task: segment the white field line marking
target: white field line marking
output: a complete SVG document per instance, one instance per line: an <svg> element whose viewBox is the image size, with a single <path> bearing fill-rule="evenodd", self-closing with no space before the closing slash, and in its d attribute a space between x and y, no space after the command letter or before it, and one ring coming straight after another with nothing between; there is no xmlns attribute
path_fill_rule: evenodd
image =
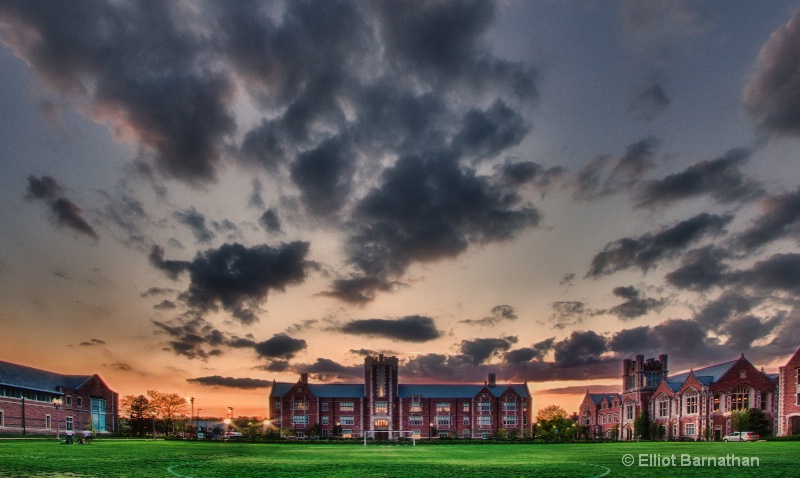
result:
<svg viewBox="0 0 800 478"><path fill-rule="evenodd" d="M172 475L181 478L192 478L192 477L188 475L184 475L177 473L173 470L173 468L184 465L193 463L191 462L185 462L187 463L182 463L174 465L171 466L167 468L167 471Z"/></svg>

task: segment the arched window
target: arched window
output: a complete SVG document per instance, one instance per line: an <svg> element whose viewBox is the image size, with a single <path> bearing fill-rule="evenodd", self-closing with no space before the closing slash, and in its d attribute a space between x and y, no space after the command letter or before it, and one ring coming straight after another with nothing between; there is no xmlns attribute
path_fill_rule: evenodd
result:
<svg viewBox="0 0 800 478"><path fill-rule="evenodd" d="M732 390L731 397L731 410L746 410L750 408L750 389L745 386L739 386Z"/></svg>
<svg viewBox="0 0 800 478"><path fill-rule="evenodd" d="M685 414L697 414L698 412L699 395L696 389L689 389L684 393L685 401Z"/></svg>
<svg viewBox="0 0 800 478"><path fill-rule="evenodd" d="M387 419L377 419L374 421L374 425L376 428L381 427L388 427L389 424Z"/></svg>

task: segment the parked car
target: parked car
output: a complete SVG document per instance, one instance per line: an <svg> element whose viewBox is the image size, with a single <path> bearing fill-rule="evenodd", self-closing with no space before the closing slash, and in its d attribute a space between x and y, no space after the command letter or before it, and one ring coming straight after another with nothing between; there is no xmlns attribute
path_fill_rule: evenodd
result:
<svg viewBox="0 0 800 478"><path fill-rule="evenodd" d="M757 433L748 431L741 432L734 432L722 438L724 442L743 441L749 441L753 442L758 440L760 437Z"/></svg>

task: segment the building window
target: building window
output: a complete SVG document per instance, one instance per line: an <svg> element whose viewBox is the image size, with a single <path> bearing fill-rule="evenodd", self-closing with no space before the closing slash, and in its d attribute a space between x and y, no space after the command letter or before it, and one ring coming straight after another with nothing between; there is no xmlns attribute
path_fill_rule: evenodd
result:
<svg viewBox="0 0 800 478"><path fill-rule="evenodd" d="M291 424L294 425L308 425L309 420L308 419L308 415L293 415L291 418Z"/></svg>
<svg viewBox="0 0 800 478"><path fill-rule="evenodd" d="M376 419L374 422L374 426L377 427L388 427L389 425L388 419Z"/></svg>
<svg viewBox="0 0 800 478"><path fill-rule="evenodd" d="M322 432L321 435L323 439L325 439L329 438L329 430L326 429L321 431Z"/></svg>
<svg viewBox="0 0 800 478"><path fill-rule="evenodd" d="M463 431L463 438L470 438L470 430L466 429L464 430Z"/></svg>
<svg viewBox="0 0 800 478"><path fill-rule="evenodd" d="M78 408L82 408L82 397L77 397L76 400L76 407Z"/></svg>
<svg viewBox="0 0 800 478"><path fill-rule="evenodd" d="M409 418L409 425L412 426L422 426L423 424L422 416L420 415L411 415Z"/></svg>
<svg viewBox="0 0 800 478"><path fill-rule="evenodd" d="M463 425L465 426L469 426L470 422L470 418L468 417L463 417Z"/></svg>
<svg viewBox="0 0 800 478"><path fill-rule="evenodd" d="M689 435L695 435L695 424L693 423L687 423L685 427L686 434Z"/></svg>
<svg viewBox="0 0 800 478"><path fill-rule="evenodd" d="M274 408L276 411L280 411L281 409L281 404L280 400L275 400L274 403Z"/></svg>
<svg viewBox="0 0 800 478"><path fill-rule="evenodd" d="M797 384L800 385L800 368L799 368L796 370L797 374Z"/></svg>
<svg viewBox="0 0 800 478"><path fill-rule="evenodd" d="M66 396L66 401L65 399L66 406L72 406L72 397L70 396Z"/></svg>
<svg viewBox="0 0 800 478"><path fill-rule="evenodd" d="M441 438L448 438L449 436L449 432L447 431L438 431L438 437Z"/></svg>
<svg viewBox="0 0 800 478"><path fill-rule="evenodd" d="M450 413L450 403L448 402L437 402L436 407L436 412L439 413Z"/></svg>
<svg viewBox="0 0 800 478"><path fill-rule="evenodd" d="M353 425L355 424L353 416L341 416L340 419L340 424L343 425Z"/></svg>
<svg viewBox="0 0 800 478"><path fill-rule="evenodd" d="M507 412L516 412L517 410L517 406L516 402L505 402L503 403L504 407L504 411Z"/></svg>
<svg viewBox="0 0 800 478"><path fill-rule="evenodd" d="M300 400L296 400L292 402L292 409L295 410L308 410L308 402L306 401Z"/></svg>
<svg viewBox="0 0 800 478"><path fill-rule="evenodd" d="M740 379L745 379L746 377L746 370L741 370L740 373Z"/></svg>
<svg viewBox="0 0 800 478"><path fill-rule="evenodd" d="M749 409L750 399L749 389L745 386L741 386L736 388L732 391L731 400L731 410L737 410L737 411Z"/></svg>
<svg viewBox="0 0 800 478"><path fill-rule="evenodd" d="M491 412L491 402L480 402L480 412Z"/></svg>
<svg viewBox="0 0 800 478"><path fill-rule="evenodd" d="M669 403L670 401L668 397L664 395L660 395L658 402L658 417L667 417L669 414Z"/></svg>
<svg viewBox="0 0 800 478"><path fill-rule="evenodd" d="M422 412L422 408L421 403L420 401L413 401L411 402L410 403L410 412L418 412L416 413Z"/></svg>
<svg viewBox="0 0 800 478"><path fill-rule="evenodd" d="M760 396L760 409L766 412L767 408L767 404L768 396L767 392L762 392Z"/></svg>
<svg viewBox="0 0 800 478"><path fill-rule="evenodd" d="M4 411L2 410L0 410L0 427L4 427Z"/></svg>
<svg viewBox="0 0 800 478"><path fill-rule="evenodd" d="M613 416L614 423L618 423L619 421L619 415L618 413L614 413Z"/></svg>
<svg viewBox="0 0 800 478"><path fill-rule="evenodd" d="M478 416L478 425L481 426L490 426L492 423L492 417L490 416Z"/></svg>
<svg viewBox="0 0 800 478"><path fill-rule="evenodd" d="M421 436L421 430L419 429L413 429L412 432L414 439L419 439Z"/></svg>
<svg viewBox="0 0 800 478"><path fill-rule="evenodd" d="M350 429L343 429L342 432L342 438L347 439L353 438L352 437L352 430Z"/></svg>
<svg viewBox="0 0 800 478"><path fill-rule="evenodd" d="M489 438L489 432L487 431L482 431L481 434L481 439L485 440Z"/></svg>
<svg viewBox="0 0 800 478"><path fill-rule="evenodd" d="M91 407L92 423L94 430L99 431L106 431L106 401L103 399L97 399L93 398L91 401Z"/></svg>
<svg viewBox="0 0 800 478"><path fill-rule="evenodd" d="M65 426L66 430L73 430L73 417L69 416L67 417L65 417Z"/></svg>
<svg viewBox="0 0 800 478"><path fill-rule="evenodd" d="M715 412L720 412L720 399L719 395L715 395L713 399L712 411Z"/></svg>
<svg viewBox="0 0 800 478"><path fill-rule="evenodd" d="M329 417L327 416L322 416L321 419L321 425L329 425Z"/></svg>
<svg viewBox="0 0 800 478"><path fill-rule="evenodd" d="M376 401L375 404L375 413L379 413L384 414L388 413L388 402L384 401Z"/></svg>
<svg viewBox="0 0 800 478"><path fill-rule="evenodd" d="M796 401L796 405L800 406L800 393L798 393L797 396Z"/></svg>
<svg viewBox="0 0 800 478"><path fill-rule="evenodd" d="M503 425L506 426L516 426L517 424L517 417L514 415L507 415L503 417Z"/></svg>
<svg viewBox="0 0 800 478"><path fill-rule="evenodd" d="M50 416L49 414L45 416L45 428L47 429L51 429L52 427L51 418L51 414Z"/></svg>
<svg viewBox="0 0 800 478"><path fill-rule="evenodd" d="M298 430L297 432L296 430L296 438L300 439L304 439L305 438L305 434L304 431L302 431Z"/></svg>
<svg viewBox="0 0 800 478"><path fill-rule="evenodd" d="M677 423L676 423L674 424L673 425L673 436L678 436L679 434L679 427Z"/></svg>
<svg viewBox="0 0 800 478"><path fill-rule="evenodd" d="M327 402L323 402L321 405L321 411L325 412L329 411L329 403Z"/></svg>
<svg viewBox="0 0 800 478"><path fill-rule="evenodd" d="M627 403L625 409L626 407L626 419L628 420L632 420L634 419L635 409L635 405L632 403Z"/></svg>
<svg viewBox="0 0 800 478"><path fill-rule="evenodd" d="M450 428L451 424L451 417L449 416L437 416L436 419L435 423L437 428Z"/></svg>
<svg viewBox="0 0 800 478"><path fill-rule="evenodd" d="M699 398L698 393L695 389L691 389L686 392L685 397L685 414L698 414L698 406Z"/></svg>
<svg viewBox="0 0 800 478"><path fill-rule="evenodd" d="M340 411L354 411L354 402L340 402L339 407Z"/></svg>

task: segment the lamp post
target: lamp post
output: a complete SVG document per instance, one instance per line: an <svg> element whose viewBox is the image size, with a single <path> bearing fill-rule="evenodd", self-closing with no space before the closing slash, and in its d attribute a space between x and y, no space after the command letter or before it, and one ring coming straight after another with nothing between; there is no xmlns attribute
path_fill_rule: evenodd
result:
<svg viewBox="0 0 800 478"><path fill-rule="evenodd" d="M151 415L152 419L153 433L153 439L155 442L156 438L156 433L155 422L156 414L154 413L152 414Z"/></svg>
<svg viewBox="0 0 800 478"><path fill-rule="evenodd" d="M52 401L53 406L56 410L56 420L57 440L61 441L60 440L60 430L59 426L60 416L60 409L62 404L62 400L58 398L54 398Z"/></svg>
<svg viewBox="0 0 800 478"><path fill-rule="evenodd" d="M190 422L194 423L194 401L195 401L194 397L190 397L189 400L191 404L191 411ZM195 428L195 432L196 434L196 430Z"/></svg>

